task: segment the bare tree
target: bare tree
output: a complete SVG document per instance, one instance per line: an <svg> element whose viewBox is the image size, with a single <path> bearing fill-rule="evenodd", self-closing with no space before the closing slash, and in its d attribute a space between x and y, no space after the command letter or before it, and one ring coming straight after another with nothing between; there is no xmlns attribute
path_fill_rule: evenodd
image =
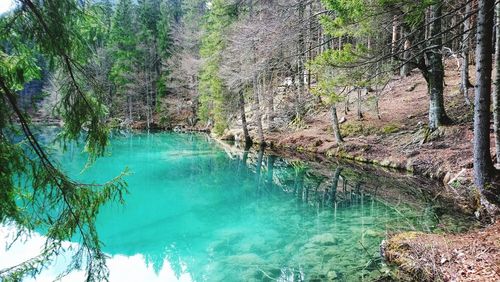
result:
<svg viewBox="0 0 500 282"><path fill-rule="evenodd" d="M461 55L462 59L461 70L461 77L460 90L464 96L466 105L470 106L471 102L469 98L468 90L471 85L469 78L469 55L470 29L470 19L471 9L472 3L468 0L465 7L464 17L462 43L462 50Z"/></svg>

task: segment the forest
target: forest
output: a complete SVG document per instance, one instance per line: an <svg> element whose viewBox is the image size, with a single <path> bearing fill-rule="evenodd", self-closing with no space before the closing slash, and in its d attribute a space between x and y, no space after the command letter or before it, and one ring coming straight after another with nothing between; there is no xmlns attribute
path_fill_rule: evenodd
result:
<svg viewBox="0 0 500 282"><path fill-rule="evenodd" d="M262 268L266 263L242 260L241 264L261 265L251 277L201 275L191 281L327 281L347 279L351 281L499 281L500 254L498 216L500 203L500 1L484 0L7 0L9 8L0 12L0 225L15 227L12 243L0 240L8 248L17 241L27 241L36 233L47 238L39 254L17 264L3 265L0 258L0 280L17 281L40 275L58 256L67 252L67 241L79 243L61 277L69 277L74 270L83 270L85 281L106 281L111 275L107 263L110 252L99 236L103 229L99 216L113 202L127 206L127 198L151 178L176 180L186 174L166 172L135 182L134 162L141 163L141 158L116 162L98 170L103 161L152 149L142 156L178 157L182 160L153 164L174 168L190 158L214 154L213 142L228 153L228 160L189 162L189 183L167 184L176 189L183 185L231 187L231 174L241 178L241 187L255 181L258 188L279 186L287 194L300 194L301 201L321 209L330 200L336 205L349 197L349 205L364 205L362 185L371 199L378 195L402 217L394 192L380 193L376 187L413 187L424 190L437 217L449 214L435 207L439 204L457 212L454 221L467 217L468 229L445 229L443 221L435 224L441 233L428 226L429 217L394 232L386 230L367 249L362 242L360 252L373 254L362 270L372 269L366 276L353 278L354 272L303 269L287 261L279 271ZM158 140L137 148L146 132ZM310 243L335 245L317 234ZM401 198L416 203L414 192L401 192ZM86 157L69 158L75 145ZM135 138L127 152L121 138ZM178 280L184 271L181 262L174 270ZM314 197L305 192L307 184L315 187ZM295 160L275 163L274 155ZM181 135L208 136L209 141ZM331 166L327 174L315 165ZM243 152L233 154L229 142ZM180 148L171 153L170 141ZM386 264L399 270L385 272ZM450 251L446 240L455 242ZM213 170L228 174L213 176ZM57 135L46 128L57 127ZM92 171L96 178L89 177L85 171ZM342 193L337 193L342 178ZM394 182L400 177L405 185ZM287 179L290 168L293 180Z"/></svg>

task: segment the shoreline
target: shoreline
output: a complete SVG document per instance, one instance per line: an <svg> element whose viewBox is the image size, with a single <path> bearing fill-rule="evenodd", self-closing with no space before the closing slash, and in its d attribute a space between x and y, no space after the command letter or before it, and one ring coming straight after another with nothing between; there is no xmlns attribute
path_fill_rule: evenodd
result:
<svg viewBox="0 0 500 282"><path fill-rule="evenodd" d="M373 157L366 154L359 154L346 151L346 146L342 145L334 147L322 152L318 151L317 146L305 147L298 146L294 143L280 142L276 142L273 140L265 144L265 149L270 151L280 156L297 158L303 160L321 162L334 162L337 160L357 163L390 170L395 172L406 173L416 176L439 182L447 188L449 188L451 183L460 177L465 178L464 169L456 173L446 170L446 168L433 166L432 165L420 167L416 170L412 158L395 159L392 155L387 155L382 158ZM228 140L211 133L210 129L203 129L178 125L174 127L155 127L149 130L155 132L190 133L201 133L206 134L221 144L226 144L229 142L239 143L241 148L245 147L243 142L232 140ZM37 121L33 124L41 125L45 125L61 127L61 123L52 120L48 123L41 121ZM122 130L141 131L147 131L147 128L135 127ZM250 147L258 149L261 145L255 141ZM471 184L472 179L467 179Z"/></svg>

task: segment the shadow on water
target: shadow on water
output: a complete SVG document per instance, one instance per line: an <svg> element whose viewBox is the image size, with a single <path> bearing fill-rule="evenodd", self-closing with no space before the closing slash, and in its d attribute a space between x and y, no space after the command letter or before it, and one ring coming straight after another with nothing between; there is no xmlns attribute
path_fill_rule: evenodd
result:
<svg viewBox="0 0 500 282"><path fill-rule="evenodd" d="M387 233L407 230L428 231L458 231L467 227L467 219L446 208L447 204L435 200L432 192L439 188L436 183L415 177L348 163L321 163L285 158L266 153L264 149L241 148L230 144L217 142L203 134L183 134L160 133L116 136L112 139L110 155L97 161L94 166L81 173L86 158L78 146L65 153L55 147L59 161L74 178L84 181L101 182L117 174L127 165L133 173L128 179L130 194L125 197L126 206L109 204L100 212L97 223L104 250L110 257L142 255L145 265L151 266L157 275L168 264L177 278L186 273L193 281L274 281L333 280L348 281L373 280L383 275L387 269L380 258L379 245ZM111 268L111 276L115 272L127 273L130 269Z"/></svg>

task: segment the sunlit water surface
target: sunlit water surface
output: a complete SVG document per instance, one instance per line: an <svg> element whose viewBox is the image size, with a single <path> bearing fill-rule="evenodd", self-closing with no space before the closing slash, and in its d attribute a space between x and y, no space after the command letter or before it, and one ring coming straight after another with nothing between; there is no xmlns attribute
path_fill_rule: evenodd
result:
<svg viewBox="0 0 500 282"><path fill-rule="evenodd" d="M97 222L100 238L105 243L104 252L109 255L110 281L272 281L331 280L348 281L373 280L388 271L380 259L379 244L388 232L404 230L420 230L431 231L441 227L447 219L445 214L436 215L435 206L425 202L425 193L419 191L418 182L400 180L384 175L375 177L372 171L364 171L347 166L329 165L318 168L302 161L290 161L256 152L245 152L222 146L203 135L189 134L157 133L114 137L111 142L110 155L98 160L92 167L81 173L87 159L80 146L70 146L67 152L56 149L54 153L66 171L76 179L86 182L103 182L120 174L127 166L131 173L126 179L130 193L125 196L125 205L109 204L101 210ZM42 234L34 236L29 242L14 245L10 251L0 250L0 269L37 252L44 239ZM62 256L52 266L38 277L38 281L51 280L63 270L69 259ZM82 273L76 272L65 278L68 282L81 279ZM0 232L6 233L8 228L2 227Z"/></svg>

